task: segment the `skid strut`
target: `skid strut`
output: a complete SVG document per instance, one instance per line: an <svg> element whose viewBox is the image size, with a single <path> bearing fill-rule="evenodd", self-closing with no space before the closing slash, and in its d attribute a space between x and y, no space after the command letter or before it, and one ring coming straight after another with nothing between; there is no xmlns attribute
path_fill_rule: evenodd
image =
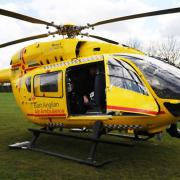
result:
<svg viewBox="0 0 180 180"><path fill-rule="evenodd" d="M16 144L9 145L9 148L14 149L26 149L41 152L50 155L66 159L75 161L80 163L97 167L99 166L103 166L103 165L108 163L112 161L113 160L108 160L101 162L97 162L95 157L98 143L102 143L109 144L126 146L129 147L134 145L129 143L123 142L114 142L101 139L100 138L102 134L103 125L101 121L96 121L93 127L93 134L89 137L78 136L73 134L69 134L61 132L53 132L48 130L42 129L41 130L37 129L28 129L29 131L33 133L33 137L31 141L27 141L19 143L14 143ZM39 148L35 146L36 142L38 139L40 135L41 134L45 134L59 136L70 138L78 139L82 140L91 141L92 143L90 151L88 155L87 159L82 159L71 156L58 153L56 153L42 149Z"/></svg>

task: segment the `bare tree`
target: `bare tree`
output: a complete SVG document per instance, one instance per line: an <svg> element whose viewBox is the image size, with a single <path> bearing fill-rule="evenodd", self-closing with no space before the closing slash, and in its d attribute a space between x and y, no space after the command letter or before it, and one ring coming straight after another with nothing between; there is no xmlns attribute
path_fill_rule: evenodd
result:
<svg viewBox="0 0 180 180"><path fill-rule="evenodd" d="M164 59L169 63L175 65L176 65L176 61L180 58L180 43L173 37L168 37L165 41L159 44L158 52L158 56Z"/></svg>
<svg viewBox="0 0 180 180"><path fill-rule="evenodd" d="M154 56L154 57L158 56L157 51L158 53L157 48L158 50L157 44L157 42L156 44L153 40L147 48L146 47L144 51L145 51L148 56Z"/></svg>
<svg viewBox="0 0 180 180"><path fill-rule="evenodd" d="M180 66L180 62L178 65L178 60L180 60L180 42L174 37L169 37L162 42L151 42L147 49L145 50L147 54L147 55L156 57L160 58L165 61L169 63L170 64L175 65L179 67Z"/></svg>
<svg viewBox="0 0 180 180"><path fill-rule="evenodd" d="M127 46L140 50L141 50L141 41L135 38L129 38L129 39L126 43Z"/></svg>

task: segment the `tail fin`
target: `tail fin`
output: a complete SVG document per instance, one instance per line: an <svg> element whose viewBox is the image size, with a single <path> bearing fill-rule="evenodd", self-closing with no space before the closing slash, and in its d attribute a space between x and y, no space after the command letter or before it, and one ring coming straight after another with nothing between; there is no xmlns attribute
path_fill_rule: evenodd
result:
<svg viewBox="0 0 180 180"><path fill-rule="evenodd" d="M10 82L11 76L11 71L9 67L8 69L6 69L0 70L0 83L6 82Z"/></svg>

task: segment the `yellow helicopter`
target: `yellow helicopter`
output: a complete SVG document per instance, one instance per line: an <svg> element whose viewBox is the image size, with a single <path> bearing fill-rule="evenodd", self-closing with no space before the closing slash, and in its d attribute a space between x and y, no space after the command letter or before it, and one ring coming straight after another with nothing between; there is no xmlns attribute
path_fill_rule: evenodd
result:
<svg viewBox="0 0 180 180"><path fill-rule="evenodd" d="M13 93L18 105L30 121L42 127L42 129L30 129L34 135L32 141L23 142L10 145L11 148L17 148L34 150L95 166L102 165L108 161L98 164L95 160L96 147L99 142L104 143L114 143L99 139L102 134L112 135L139 140L146 140L167 129L170 135L174 137L180 137L180 133L176 124L180 118L180 70L160 60L147 56L142 52L133 48L124 45L120 45L116 42L100 36L92 35L83 32L84 30L105 24L133 19L175 13L180 13L180 8L174 8L149 12L110 19L83 26L79 26L70 24L62 25L58 25L11 11L0 9L0 15L6 16L36 24L40 24L56 28L56 31L24 38L6 43L0 45L0 48L27 41L46 37L57 34L65 36L66 38L59 40L48 42L36 43L23 48L13 56L10 65L12 67L0 71L0 82L11 82ZM88 158L84 160L43 150L35 147L35 143L41 133L77 138L92 141L93 145ZM79 128L83 131L93 129L92 137L88 137L75 136L71 134L52 132L57 128L61 129L66 128ZM79 35L98 39L106 42L93 42L75 38ZM134 133L134 136L109 133L113 130L124 131ZM129 146L127 143L116 143ZM140 135L146 136L144 139Z"/></svg>

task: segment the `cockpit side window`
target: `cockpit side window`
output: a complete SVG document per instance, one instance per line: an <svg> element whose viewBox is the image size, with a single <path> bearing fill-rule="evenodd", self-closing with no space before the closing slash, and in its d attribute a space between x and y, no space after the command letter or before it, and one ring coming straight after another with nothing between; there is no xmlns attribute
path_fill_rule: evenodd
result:
<svg viewBox="0 0 180 180"><path fill-rule="evenodd" d="M142 82L139 78L135 71L134 70L130 65L123 61L114 59L110 59L108 62L109 72L110 80L110 84L117 87L126 89L131 90L144 95L148 95L147 91Z"/></svg>
<svg viewBox="0 0 180 180"><path fill-rule="evenodd" d="M152 58L145 56L142 58L126 55L117 55L115 56L124 57L130 60L143 72L149 83L157 95L158 96L161 98L166 99L180 99L180 69L179 69L160 60L153 58Z"/></svg>

